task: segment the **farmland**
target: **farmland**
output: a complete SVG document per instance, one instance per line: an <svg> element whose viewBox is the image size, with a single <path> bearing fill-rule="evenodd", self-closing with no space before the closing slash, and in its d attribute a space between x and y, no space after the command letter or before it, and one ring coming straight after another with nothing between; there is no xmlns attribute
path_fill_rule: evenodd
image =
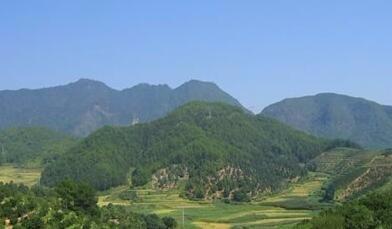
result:
<svg viewBox="0 0 392 229"><path fill-rule="evenodd" d="M1 166L0 167L0 182L8 183L9 182L13 181L13 182L18 184L23 183L24 185L31 186L37 183L39 179L41 171L41 169L35 168L22 168L16 167L12 165L3 165Z"/></svg>
<svg viewBox="0 0 392 229"><path fill-rule="evenodd" d="M165 191L159 191L148 187L148 185L142 188L133 190L136 194L137 198L134 200L124 200L120 198L122 192L129 191L129 186L121 186L99 193L99 205L104 206L110 203L127 206L133 211L140 213L154 213L160 216L173 216L182 227L183 217L184 212L184 218L185 228L232 228L246 226L250 228L269 227L273 228L278 227L289 226L305 219L308 219L317 214L319 209L329 206L318 203L321 196L320 191L323 184L327 178L327 175L320 173L311 173L306 180L292 185L290 188L278 194L269 196L269 197L255 200L249 203L225 203L222 201L194 201L186 199L180 197L177 190ZM39 181L40 169L17 168L11 165L4 165L0 167L0 181L5 182L23 183L29 186L36 184Z"/></svg>
<svg viewBox="0 0 392 229"><path fill-rule="evenodd" d="M129 190L128 186L117 187L101 194L99 201L100 205L106 205L111 203L129 206L133 211L141 213L155 213L160 216L169 216L173 217L182 225L184 212L184 222L186 228L227 228L247 226L248 227L277 227L291 225L300 221L310 218L317 213L319 209L329 206L319 203L320 196L320 190L324 182L327 178L325 174L319 173L311 173L308 179L294 185L284 192L263 199L259 199L248 203L225 203L221 201L193 201L184 199L179 197L179 193L175 191L159 191L147 188L132 190L137 193L137 199L130 201L119 198L122 192Z"/></svg>

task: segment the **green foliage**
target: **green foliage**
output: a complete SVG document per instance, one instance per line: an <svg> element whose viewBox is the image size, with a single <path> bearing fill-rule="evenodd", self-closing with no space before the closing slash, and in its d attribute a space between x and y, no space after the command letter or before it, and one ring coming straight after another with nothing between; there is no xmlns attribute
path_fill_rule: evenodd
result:
<svg viewBox="0 0 392 229"><path fill-rule="evenodd" d="M32 127L28 128L13 128L1 131L0 132L0 161L22 165L36 162L39 164L46 164L53 161L71 147L76 144L76 139L61 133L44 128L36 127Z"/></svg>
<svg viewBox="0 0 392 229"><path fill-rule="evenodd" d="M136 191L132 190L128 190L123 192L122 191L119 195L119 197L121 200L125 200L134 201L138 200L138 196Z"/></svg>
<svg viewBox="0 0 392 229"><path fill-rule="evenodd" d="M311 221L305 221L295 226L294 229L333 229L344 229L345 227L345 218L341 215L331 211L326 211L328 212L323 212L318 216L314 217Z"/></svg>
<svg viewBox="0 0 392 229"><path fill-rule="evenodd" d="M300 165L319 154L326 147L327 142L295 130L268 118L249 115L239 108L219 103L212 103L194 102L181 107L166 117L148 124L142 124L129 127L105 127L94 133L82 141L78 146L73 148L58 160L48 166L42 173L41 184L52 186L67 178L86 182L100 190L126 183L128 171L132 168L136 168L132 174L132 185L136 186L143 185L150 181L152 175L160 169L166 169L170 176L187 177L188 181L184 191L189 198L201 199L210 196L211 192L222 191L228 196L230 192L238 189L247 191L251 196L258 192L269 190L275 191L281 189L287 180L302 175L307 171ZM166 182L177 180L166 178Z"/></svg>
<svg viewBox="0 0 392 229"><path fill-rule="evenodd" d="M29 188L22 185L0 183L0 223L0 228L5 228L3 224L6 220L10 220L10 225L14 228L29 228L33 229L46 228L92 228L138 228L142 229L159 228L175 228L176 222L173 218L165 217L163 220L155 215L143 215L134 213L123 207L110 204L106 207L100 208L96 205L96 198L95 193L90 187L80 183L76 183L69 181L64 181L53 190L40 187Z"/></svg>
<svg viewBox="0 0 392 229"><path fill-rule="evenodd" d="M340 147L355 149L362 149L362 147L358 144L349 140L339 139L335 139L330 142L327 147L326 150L331 150Z"/></svg>
<svg viewBox="0 0 392 229"><path fill-rule="evenodd" d="M166 226L162 220L155 214L150 214L152 215L146 215L144 216L144 220L146 223L146 227L149 229L165 229L166 227Z"/></svg>
<svg viewBox="0 0 392 229"><path fill-rule="evenodd" d="M82 211L91 215L96 214L97 210L97 199L95 191L89 186L83 183L77 183L67 180L66 180L56 185L55 190L61 200L61 203L64 209L68 209L74 211Z"/></svg>
<svg viewBox="0 0 392 229"><path fill-rule="evenodd" d="M239 202L250 202L250 198L246 192L240 190L233 192L233 200Z"/></svg>
<svg viewBox="0 0 392 229"><path fill-rule="evenodd" d="M344 139L348 139L361 145L367 148L375 148L379 149L383 148L392 147L392 117L391 112L392 108L388 106L383 106L371 101L368 101L364 99L329 93L314 95L298 98L287 99L272 105L264 109L262 113L264 115L275 118L293 127L321 137L333 139L337 138Z"/></svg>
<svg viewBox="0 0 392 229"><path fill-rule="evenodd" d="M374 192L360 199L352 201L334 209L324 211L320 215L315 217L311 220L297 225L296 228L342 228L355 229L372 228L392 228L392 190L384 192Z"/></svg>
<svg viewBox="0 0 392 229"><path fill-rule="evenodd" d="M164 224L167 227L165 228L172 229L173 229L177 227L177 222L174 218L170 217L166 217L168 216L164 217L163 216L162 220Z"/></svg>
<svg viewBox="0 0 392 229"><path fill-rule="evenodd" d="M136 186L140 186L144 185L150 181L151 174L145 169L143 168L136 168L132 173L132 185Z"/></svg>

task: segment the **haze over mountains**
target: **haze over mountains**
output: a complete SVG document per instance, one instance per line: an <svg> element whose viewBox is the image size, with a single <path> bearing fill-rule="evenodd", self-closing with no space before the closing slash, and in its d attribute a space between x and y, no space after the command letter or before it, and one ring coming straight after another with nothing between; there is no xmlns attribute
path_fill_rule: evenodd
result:
<svg viewBox="0 0 392 229"><path fill-rule="evenodd" d="M120 90L113 89L101 82L87 79L83 79L67 85L33 90L29 89L0 91L0 129L12 127L40 126L78 136L85 136L105 125L126 126L141 122L149 122L163 117L177 107L192 101L220 102L244 108L235 98L222 90L214 83L192 80L174 89L166 85L158 85L140 84L128 89ZM330 93L317 94L319 95L287 99L267 107L260 113L278 120L293 127L321 137L333 139L337 138L348 139L370 148L383 148L392 147L392 106L384 106L365 99Z"/></svg>
<svg viewBox="0 0 392 229"><path fill-rule="evenodd" d="M392 147L392 106L385 106L365 99L330 93L317 94L319 95L287 99L267 107L262 112L262 114L276 119L293 127L321 137L350 139L366 147L375 148L383 148Z"/></svg>
<svg viewBox="0 0 392 229"><path fill-rule="evenodd" d="M140 84L131 88L119 91L111 88L101 82L86 79L82 79L69 85L33 90L25 89L13 91L8 90L0 91L0 128L20 126L43 126L58 131L69 133L78 136L84 136L105 125L130 125L139 122L146 122L162 117L175 108L188 102L196 100L214 102L223 102L237 106L241 106L238 101L223 91L216 85L212 83L193 80L185 83L177 88L173 89L166 85L156 85Z"/></svg>

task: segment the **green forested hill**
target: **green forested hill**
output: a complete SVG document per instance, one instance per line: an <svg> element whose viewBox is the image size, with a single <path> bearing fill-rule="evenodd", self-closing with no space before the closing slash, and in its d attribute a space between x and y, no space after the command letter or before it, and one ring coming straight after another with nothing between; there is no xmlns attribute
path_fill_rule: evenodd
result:
<svg viewBox="0 0 392 229"><path fill-rule="evenodd" d="M67 135L44 128L38 127L32 127L28 128L12 128L0 131L0 154L2 162L11 163L22 165L29 163L39 164L48 163L63 153L76 143L76 139Z"/></svg>
<svg viewBox="0 0 392 229"><path fill-rule="evenodd" d="M105 125L129 125L133 123L150 121L162 117L177 107L187 102L197 100L215 102L223 102L241 107L240 103L235 99L223 91L216 85L212 83L193 80L173 89L166 85L155 86L146 84L142 84L119 91L111 88L100 82L85 79L63 86L32 90L25 89L14 91L0 91L0 128L32 126L43 126L55 130L72 134L78 136L84 136Z"/></svg>
<svg viewBox="0 0 392 229"><path fill-rule="evenodd" d="M330 93L314 95L298 98L287 99L272 105L264 109L262 113L263 115L275 118L293 127L321 137L349 139L366 147L375 148L386 148L392 146L392 107L388 106L383 106L368 100Z"/></svg>
<svg viewBox="0 0 392 229"><path fill-rule="evenodd" d="M219 103L211 103L195 102L180 107L166 117L148 124L140 124L130 127L105 127L92 134L58 160L51 164L43 171L41 181L45 185L54 185L65 178L86 181L100 190L126 183L128 173L132 170L132 185L142 185L151 180L157 187L162 188L174 187L181 182L185 182L184 194L190 198L223 197L231 198L252 195L264 192L276 191L293 178L303 175L305 171L301 164L319 154L328 145L325 141L293 129L269 118L250 115L239 108Z"/></svg>

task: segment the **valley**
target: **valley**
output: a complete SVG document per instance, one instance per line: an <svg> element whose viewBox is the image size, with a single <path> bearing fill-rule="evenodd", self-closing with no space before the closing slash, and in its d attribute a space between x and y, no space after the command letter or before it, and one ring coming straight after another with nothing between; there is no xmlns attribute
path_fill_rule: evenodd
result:
<svg viewBox="0 0 392 229"><path fill-rule="evenodd" d="M152 189L148 189L149 186L134 190L137 194L137 200L129 201L119 198L120 193L130 188L126 186L112 189L108 192L102 194L99 201L102 206L111 203L129 206L133 211L144 213L153 212L161 216L170 216L175 218L181 225L182 221L182 213L184 208L186 228L234 228L239 227L259 228L289 226L305 219L309 219L316 214L320 209L328 207L330 205L319 203L321 188L326 179L326 175L314 173L309 175L308 179L292 186L288 189L278 194L254 200L248 203L225 203L219 200L211 201L191 201L179 197L178 191L159 191Z"/></svg>
<svg viewBox="0 0 392 229"><path fill-rule="evenodd" d="M310 219L315 216L323 209L331 208L337 203L344 200L342 193L346 193L357 179L362 177L364 173L354 173L358 170L362 171L361 167L371 168L388 167L392 167L392 159L383 151L364 151L346 148L338 148L332 151L321 154L309 164L315 167L314 172L310 172L303 178L297 182L291 184L285 189L275 194L253 198L251 202L242 202L215 200L191 200L181 197L181 189L162 190L157 188L150 182L140 187L130 188L129 184L116 187L98 193L98 205L102 207L112 204L122 206L129 210L137 213L146 214L154 213L161 217L168 216L174 218L181 227L184 220L185 228L258 228L289 228L306 219ZM13 166L9 164L0 166L0 181L7 182L23 183L29 186L36 184L40 176L41 169L31 169ZM388 181L379 182L376 187L381 190L391 186L390 175L387 175ZM328 195L328 191L331 187L335 188L333 202L326 202L322 201ZM350 182L336 184L337 180L346 179L347 176L351 177ZM365 190L367 185L363 184ZM353 196L354 192L349 194Z"/></svg>
<svg viewBox="0 0 392 229"><path fill-rule="evenodd" d="M124 206L133 212L149 214L154 213L161 217L168 216L175 218L181 227L182 223L182 215L184 209L185 228L217 228L217 229L242 227L253 228L264 228L289 227L305 219L309 219L318 213L318 211L324 208L330 207L330 205L320 203L321 195L321 189L327 178L327 174L317 173L311 173L306 179L277 194L254 200L249 203L225 203L219 200L212 201L204 200L193 201L179 197L179 190L162 191L154 189L148 184L142 187L135 189L129 189L129 186L121 186L105 191L99 193L98 205L102 207L111 204ZM12 180L16 183L23 183L29 186L33 186L39 180L40 169L30 169L14 167L11 165L4 165L0 167L0 182L9 182ZM122 193L130 190L135 191L137 198L134 200L125 200L119 197Z"/></svg>

